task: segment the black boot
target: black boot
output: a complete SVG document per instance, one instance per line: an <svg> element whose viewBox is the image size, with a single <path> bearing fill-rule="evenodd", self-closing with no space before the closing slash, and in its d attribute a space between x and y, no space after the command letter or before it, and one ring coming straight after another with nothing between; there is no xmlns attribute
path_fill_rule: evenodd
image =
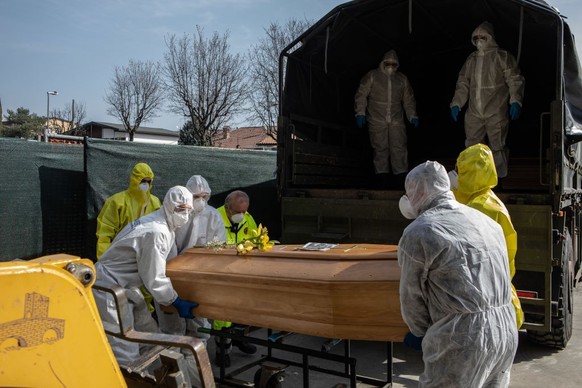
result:
<svg viewBox="0 0 582 388"><path fill-rule="evenodd" d="M223 366L226 368L230 367L231 363L230 357L227 353L223 356L219 349L218 351L217 349L215 356L215 363L218 367L222 367Z"/></svg>
<svg viewBox="0 0 582 388"><path fill-rule="evenodd" d="M257 350L256 346L250 343L237 340L233 340L233 345L237 347L241 352L248 354L255 354Z"/></svg>
<svg viewBox="0 0 582 388"><path fill-rule="evenodd" d="M229 354L232 348L232 340L228 338L222 337L220 335L216 335L214 338L216 346L215 351L215 364L220 367L228 368L231 364L231 360ZM227 332L232 332L231 327L223 327L220 331ZM224 347L224 355L223 353L221 345L225 346Z"/></svg>

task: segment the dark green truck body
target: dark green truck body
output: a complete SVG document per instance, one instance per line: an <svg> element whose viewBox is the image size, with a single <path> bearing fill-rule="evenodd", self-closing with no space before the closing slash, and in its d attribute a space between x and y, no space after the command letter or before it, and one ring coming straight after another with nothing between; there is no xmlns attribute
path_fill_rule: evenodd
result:
<svg viewBox="0 0 582 388"><path fill-rule="evenodd" d="M395 48L400 58L400 70L408 77L414 89L421 126L417 129L407 127L410 168L427 160L437 160L451 170L459 153L464 147L463 116L456 124L450 119L449 108L459 70L473 48L470 41L471 31L485 19L493 24L498 45L516 55L526 82L523 109L519 120L511 123L507 143L510 150L508 176L495 191L507 206L518 234L518 248L514 284L519 291L527 322L523 326L533 340L550 346L565 347L571 334L572 294L580 267L580 208L582 200L582 88L579 63L569 28L559 13L542 1L530 0L362 0L338 6L316 23L282 52L280 72L280 112L278 134L278 182L282 213L282 241L289 244L313 241L396 244L408 222L399 212L398 201L404 190L375 190L372 154L366 131L355 127L353 99L360 78L379 63L384 52Z"/></svg>

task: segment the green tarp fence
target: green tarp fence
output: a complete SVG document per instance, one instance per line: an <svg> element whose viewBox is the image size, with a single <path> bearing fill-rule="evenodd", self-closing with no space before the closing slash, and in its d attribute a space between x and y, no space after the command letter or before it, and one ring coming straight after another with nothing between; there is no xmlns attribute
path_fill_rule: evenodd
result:
<svg viewBox="0 0 582 388"><path fill-rule="evenodd" d="M191 176L197 174L204 176L208 181L212 190L210 205L217 207L222 205L227 194L237 188L248 193L251 199L250 212L258 222L268 227L272 238L280 238L280 210L275 179L276 153L267 151L241 150L230 150L215 148L121 142L91 139L87 138L84 145L58 144L16 140L0 140L0 261L16 259L27 259L54 253L67 253L95 259L95 232L96 218L103 203L109 196L127 188L131 170L136 163L144 162L152 166L155 176L152 192L162 200L168 188L177 185L184 185Z"/></svg>
<svg viewBox="0 0 582 388"><path fill-rule="evenodd" d="M83 162L83 145L45 143L33 141L0 139L0 261L31 258L54 253L68 253L82 256L86 250L86 219Z"/></svg>

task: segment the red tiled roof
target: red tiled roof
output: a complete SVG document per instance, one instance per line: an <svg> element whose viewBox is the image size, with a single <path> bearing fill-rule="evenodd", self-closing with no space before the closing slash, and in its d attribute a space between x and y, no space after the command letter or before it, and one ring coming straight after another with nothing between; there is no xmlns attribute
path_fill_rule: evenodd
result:
<svg viewBox="0 0 582 388"><path fill-rule="evenodd" d="M83 145L85 141L81 140L68 139L64 139L52 138L50 136L48 142L51 143L73 144L79 145Z"/></svg>
<svg viewBox="0 0 582 388"><path fill-rule="evenodd" d="M257 143L259 145L264 147L267 146L276 146L277 144L276 139L269 135L266 135L261 141Z"/></svg>
<svg viewBox="0 0 582 388"><path fill-rule="evenodd" d="M267 134L266 128L262 127L242 127L235 130L220 130L213 138L213 145L217 147L224 148L255 149L265 147L272 147L276 146L276 142L272 137ZM225 136L225 131L227 131L227 136Z"/></svg>

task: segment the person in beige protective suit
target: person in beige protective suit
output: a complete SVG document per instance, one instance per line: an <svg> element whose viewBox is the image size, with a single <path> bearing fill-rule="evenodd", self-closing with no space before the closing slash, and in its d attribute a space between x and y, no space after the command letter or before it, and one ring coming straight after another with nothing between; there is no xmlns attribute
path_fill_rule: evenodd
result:
<svg viewBox="0 0 582 388"><path fill-rule="evenodd" d="M520 116L523 100L525 81L512 54L498 47L494 37L493 26L487 22L483 22L472 32L472 42L478 50L470 54L459 73L454 96L450 105L452 119L456 122L461 108L469 101L469 105L465 114L465 147L480 143L485 143L485 136L493 153L498 177L503 178L507 176L507 166L508 150L505 145L509 127L509 118L516 121Z"/></svg>
<svg viewBox="0 0 582 388"><path fill-rule="evenodd" d="M397 53L393 50L389 50L384 56L378 67L368 72L361 80L355 96L355 105L356 123L359 128L364 128L367 122L371 146L375 152L373 161L378 185L381 189L386 187L390 179L390 171L395 175L396 185L402 186L408 169L408 161L407 138L403 112L403 108L412 125L416 128L420 124L416 111L416 103L411 85L406 76L398 71L399 63Z"/></svg>

